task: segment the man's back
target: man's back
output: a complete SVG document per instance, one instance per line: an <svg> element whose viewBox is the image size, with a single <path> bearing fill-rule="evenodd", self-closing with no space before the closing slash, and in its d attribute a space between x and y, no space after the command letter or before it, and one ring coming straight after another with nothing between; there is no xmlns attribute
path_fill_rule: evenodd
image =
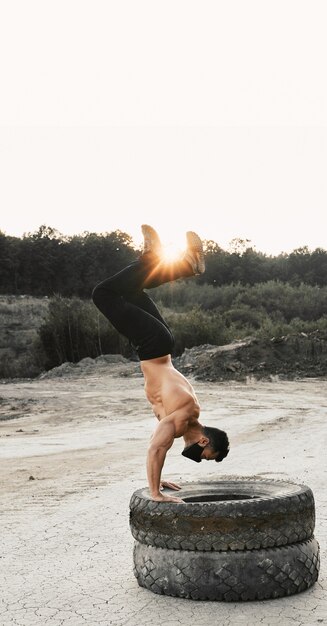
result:
<svg viewBox="0 0 327 626"><path fill-rule="evenodd" d="M141 362L141 368L144 375L145 383L145 392L156 416L159 420L171 414L175 411L184 408L189 413L189 417L196 419L199 417L200 407L192 386L182 374L176 370L172 364L170 356L159 357L159 358Z"/></svg>

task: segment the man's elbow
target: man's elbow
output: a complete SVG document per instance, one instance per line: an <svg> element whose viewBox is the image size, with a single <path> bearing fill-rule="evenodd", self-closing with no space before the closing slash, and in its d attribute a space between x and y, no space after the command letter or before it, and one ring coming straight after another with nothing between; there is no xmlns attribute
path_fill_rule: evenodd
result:
<svg viewBox="0 0 327 626"><path fill-rule="evenodd" d="M161 457L166 455L168 449L166 446L153 444L151 442L148 448L148 458L156 458Z"/></svg>

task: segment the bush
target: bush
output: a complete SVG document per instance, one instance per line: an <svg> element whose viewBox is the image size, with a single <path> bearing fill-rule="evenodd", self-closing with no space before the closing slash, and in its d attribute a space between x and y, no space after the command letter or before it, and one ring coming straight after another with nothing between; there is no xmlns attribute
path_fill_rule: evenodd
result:
<svg viewBox="0 0 327 626"><path fill-rule="evenodd" d="M89 301L83 301L76 298L70 299L55 297L49 303L48 316L40 328L39 333L40 338L46 358L45 367L49 369L67 361L75 363L88 356L94 358L102 354L110 353L114 354L121 353L126 356L130 356L130 349L127 340L121 337L117 332L97 310L93 303Z"/></svg>
<svg viewBox="0 0 327 626"><path fill-rule="evenodd" d="M165 311L164 316L170 327L175 337L175 343L174 354L179 355L183 352L185 348L190 348L194 346L209 343L217 345L221 345L229 341L229 333L227 328L221 315L203 311L199 307L195 307L187 312L179 312Z"/></svg>
<svg viewBox="0 0 327 626"><path fill-rule="evenodd" d="M196 305L202 309L227 313L227 310L245 308L264 312L269 316L277 315L289 322L294 318L306 320L317 320L327 313L327 287L321 287L304 284L296 285L271 280L265 283L259 283L251 286L238 283L223 286L201 285L193 280L165 284L150 292L161 305L173 308L181 311L192 308Z"/></svg>

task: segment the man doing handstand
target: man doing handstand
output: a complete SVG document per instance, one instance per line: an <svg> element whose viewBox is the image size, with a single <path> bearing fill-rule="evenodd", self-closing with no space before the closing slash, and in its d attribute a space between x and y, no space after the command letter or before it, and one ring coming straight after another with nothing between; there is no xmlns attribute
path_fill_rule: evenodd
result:
<svg viewBox="0 0 327 626"><path fill-rule="evenodd" d="M164 262L159 236L153 228L143 224L144 248L140 258L121 271L97 285L93 292L93 302L121 334L128 338L138 354L145 382L145 393L159 422L150 441L147 457L147 473L150 493L153 500L158 501L183 502L179 497L164 495L160 490L162 486L178 490L178 485L161 481L161 474L167 452L171 447L175 438L184 437L185 446L182 455L196 462L201 462L202 459L220 461L228 455L229 445L226 433L217 428L202 426L198 420L200 413L200 407L192 386L183 375L174 368L171 359L174 343L174 338L167 324L160 314L154 302L144 290L156 287L164 283L183 277L195 276L205 271L204 255L201 240L195 232L187 232L187 250L180 260L173 262Z"/></svg>

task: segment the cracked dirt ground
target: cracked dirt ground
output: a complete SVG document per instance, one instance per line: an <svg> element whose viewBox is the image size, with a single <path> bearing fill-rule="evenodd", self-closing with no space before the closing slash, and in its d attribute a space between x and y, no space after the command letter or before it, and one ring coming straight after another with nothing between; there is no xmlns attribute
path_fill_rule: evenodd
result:
<svg viewBox="0 0 327 626"><path fill-rule="evenodd" d="M1 511L0 532L1 626L87 626L104 625L127 626L177 626L191 623L228 625L248 624L308 626L327 623L326 576L326 526L327 506L326 431L327 381L318 379L289 382L219 384L193 382L202 406L202 423L220 426L229 432L232 452L223 463L215 467L208 463L196 466L180 455L183 440L177 440L168 455L165 476L179 480L193 480L226 475L255 475L294 480L308 484L315 494L317 518L315 535L321 546L321 566L319 582L307 592L283 599L251 603L198 602L156 595L137 586L132 569L132 540L128 522L128 504L132 492L145 484L145 458L147 442L156 422L143 396L143 380L137 373L137 364L98 364L84 369L78 368L65 377L54 376L32 381L11 382L0 385L0 415L7 420L0 422L0 441Z"/></svg>

